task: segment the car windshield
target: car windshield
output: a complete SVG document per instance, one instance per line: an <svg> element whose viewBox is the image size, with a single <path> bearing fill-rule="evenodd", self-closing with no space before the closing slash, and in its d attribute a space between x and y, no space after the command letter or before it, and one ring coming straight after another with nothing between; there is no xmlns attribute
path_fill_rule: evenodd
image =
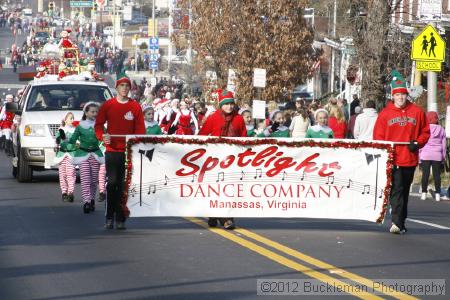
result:
<svg viewBox="0 0 450 300"><path fill-rule="evenodd" d="M36 86L32 88L27 102L26 111L45 111L68 110L66 109L75 110L81 110L86 103L91 101L101 103L112 97L111 93L107 87L99 86L75 85L47 85L43 86Z"/></svg>

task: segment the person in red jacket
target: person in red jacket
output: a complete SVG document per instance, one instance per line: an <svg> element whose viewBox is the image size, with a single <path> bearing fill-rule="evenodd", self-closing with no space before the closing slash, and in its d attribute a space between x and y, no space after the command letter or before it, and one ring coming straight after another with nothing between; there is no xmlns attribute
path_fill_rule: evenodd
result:
<svg viewBox="0 0 450 300"><path fill-rule="evenodd" d="M425 113L421 108L407 100L407 94L406 81L395 69L392 74L391 88L392 100L380 113L374 127L373 140L379 140L397 142L409 142L405 145L395 145L394 167L392 172L392 185L390 198L392 225L391 224L390 232L395 234L406 233L405 221L407 217L407 209L410 187L413 180L415 169L418 164L418 150L426 144L430 135L429 127Z"/></svg>
<svg viewBox="0 0 450 300"><path fill-rule="evenodd" d="M247 133L246 126L243 117L237 113L233 92L224 90L224 91L218 90L218 100L220 109L216 111L207 118L203 126L199 132L199 135L209 136L232 137L246 137ZM219 220L226 230L227 229L231 230L235 228L234 218L209 218L208 223L209 227L216 227Z"/></svg>
<svg viewBox="0 0 450 300"><path fill-rule="evenodd" d="M127 97L131 87L131 80L124 74L120 74L116 80L117 97L111 99L105 102L101 107L97 116L95 126L95 132L98 139L104 141L106 147L105 160L106 165L107 185L106 221L105 228L112 229L114 225L114 216L117 223L116 229L125 229L125 221L128 214L127 208L122 202L125 178L125 152L126 142L124 137L111 137L111 135L145 134L146 131L144 122L144 118L140 104L136 101ZM104 133L105 123L107 123L106 133Z"/></svg>
<svg viewBox="0 0 450 300"><path fill-rule="evenodd" d="M346 139L347 125L344 113L341 108L336 104L334 105L330 105L330 108L328 126L332 129L334 136L334 138L339 139Z"/></svg>

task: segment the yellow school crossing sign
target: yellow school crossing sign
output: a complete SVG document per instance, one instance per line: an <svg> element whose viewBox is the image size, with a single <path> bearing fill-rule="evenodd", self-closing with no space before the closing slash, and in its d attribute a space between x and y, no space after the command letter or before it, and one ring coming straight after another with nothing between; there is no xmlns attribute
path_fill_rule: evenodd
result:
<svg viewBox="0 0 450 300"><path fill-rule="evenodd" d="M411 59L417 61L416 66L416 70L429 71L441 71L441 64L445 58L445 52L446 46L445 42L441 37L436 29L431 25L429 25L424 28L420 34L416 36L412 43Z"/></svg>

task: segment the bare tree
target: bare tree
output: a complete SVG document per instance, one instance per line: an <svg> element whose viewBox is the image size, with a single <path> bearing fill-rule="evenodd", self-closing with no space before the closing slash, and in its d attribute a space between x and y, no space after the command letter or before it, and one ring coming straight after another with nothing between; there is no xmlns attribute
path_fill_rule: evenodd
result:
<svg viewBox="0 0 450 300"><path fill-rule="evenodd" d="M357 60L362 69L362 95L363 99L372 99L382 101L385 99L386 91L385 87L389 79L388 76L392 68L402 69L404 62L408 60L409 56L411 36L404 35L396 25L391 22L392 16L398 8L400 1L388 0L351 0L351 15L349 19L353 30L352 34L357 52Z"/></svg>
<svg viewBox="0 0 450 300"><path fill-rule="evenodd" d="M236 90L237 97L245 102L255 98L256 92L252 85L253 68L266 68L267 76L267 84L262 96L266 100L281 101L285 92L293 89L296 85L304 83L308 77L310 68L313 64L316 57L312 47L313 37L312 29L308 27L303 17L303 10L307 3L307 0L295 0L273 1L266 0L250 1L216 0L209 1L191 0L181 0L180 5L186 9L191 5L193 19L190 28L184 31L180 30L172 38L179 44L190 40L195 51L197 61L200 65L211 67L217 74L219 85L224 85L227 79L228 69L233 69L237 75Z"/></svg>

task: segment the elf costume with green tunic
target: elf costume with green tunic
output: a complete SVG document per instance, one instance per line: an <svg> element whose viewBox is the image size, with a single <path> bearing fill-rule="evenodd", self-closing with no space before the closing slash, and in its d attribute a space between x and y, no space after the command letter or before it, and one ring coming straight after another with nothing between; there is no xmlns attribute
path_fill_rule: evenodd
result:
<svg viewBox="0 0 450 300"><path fill-rule="evenodd" d="M334 136L333 132L331 128L327 126L317 125L313 125L315 126L311 126L307 131L305 138L312 138L323 139L334 138Z"/></svg>
<svg viewBox="0 0 450 300"><path fill-rule="evenodd" d="M96 121L86 120L82 120L76 128L74 132L69 141L69 143L74 144L79 140L80 144L78 149L75 152L72 160L75 165L79 165L83 162L88 160L92 156L98 163L103 164L104 162L104 157L103 153L100 148L100 143L96 137L94 127Z"/></svg>
<svg viewBox="0 0 450 300"><path fill-rule="evenodd" d="M259 137L267 137L282 138L286 138L290 137L290 132L288 127L284 126L279 126L276 131L271 132L270 127L266 128L263 132L256 136Z"/></svg>
<svg viewBox="0 0 450 300"><path fill-rule="evenodd" d="M146 134L149 135L162 135L163 133L158 123L159 122L154 121L148 122L149 121L144 121L146 130Z"/></svg>
<svg viewBox="0 0 450 300"><path fill-rule="evenodd" d="M69 139L71 138L75 131L76 127L72 126L67 126L59 128L63 130L64 130L65 135L65 139L63 141L61 138L59 130L56 135L56 140L59 141L59 150L56 154L56 156L54 160L54 164L58 164L60 163L67 157L68 157L72 163L72 161L74 154L77 148L75 144L73 144L69 143Z"/></svg>
<svg viewBox="0 0 450 300"><path fill-rule="evenodd" d="M64 126L59 129L56 136L56 141L59 145L59 149L54 160L54 164L58 164L58 170L60 187L62 195L62 202L74 202L74 191L76 179L76 172L75 167L72 162L74 153L76 150L76 145L68 143L68 139L70 139L73 134L75 130L75 126ZM64 135L61 137L62 133Z"/></svg>
<svg viewBox="0 0 450 300"><path fill-rule="evenodd" d="M256 136L256 132L254 126L252 125L246 125L247 133L247 137L254 137Z"/></svg>

